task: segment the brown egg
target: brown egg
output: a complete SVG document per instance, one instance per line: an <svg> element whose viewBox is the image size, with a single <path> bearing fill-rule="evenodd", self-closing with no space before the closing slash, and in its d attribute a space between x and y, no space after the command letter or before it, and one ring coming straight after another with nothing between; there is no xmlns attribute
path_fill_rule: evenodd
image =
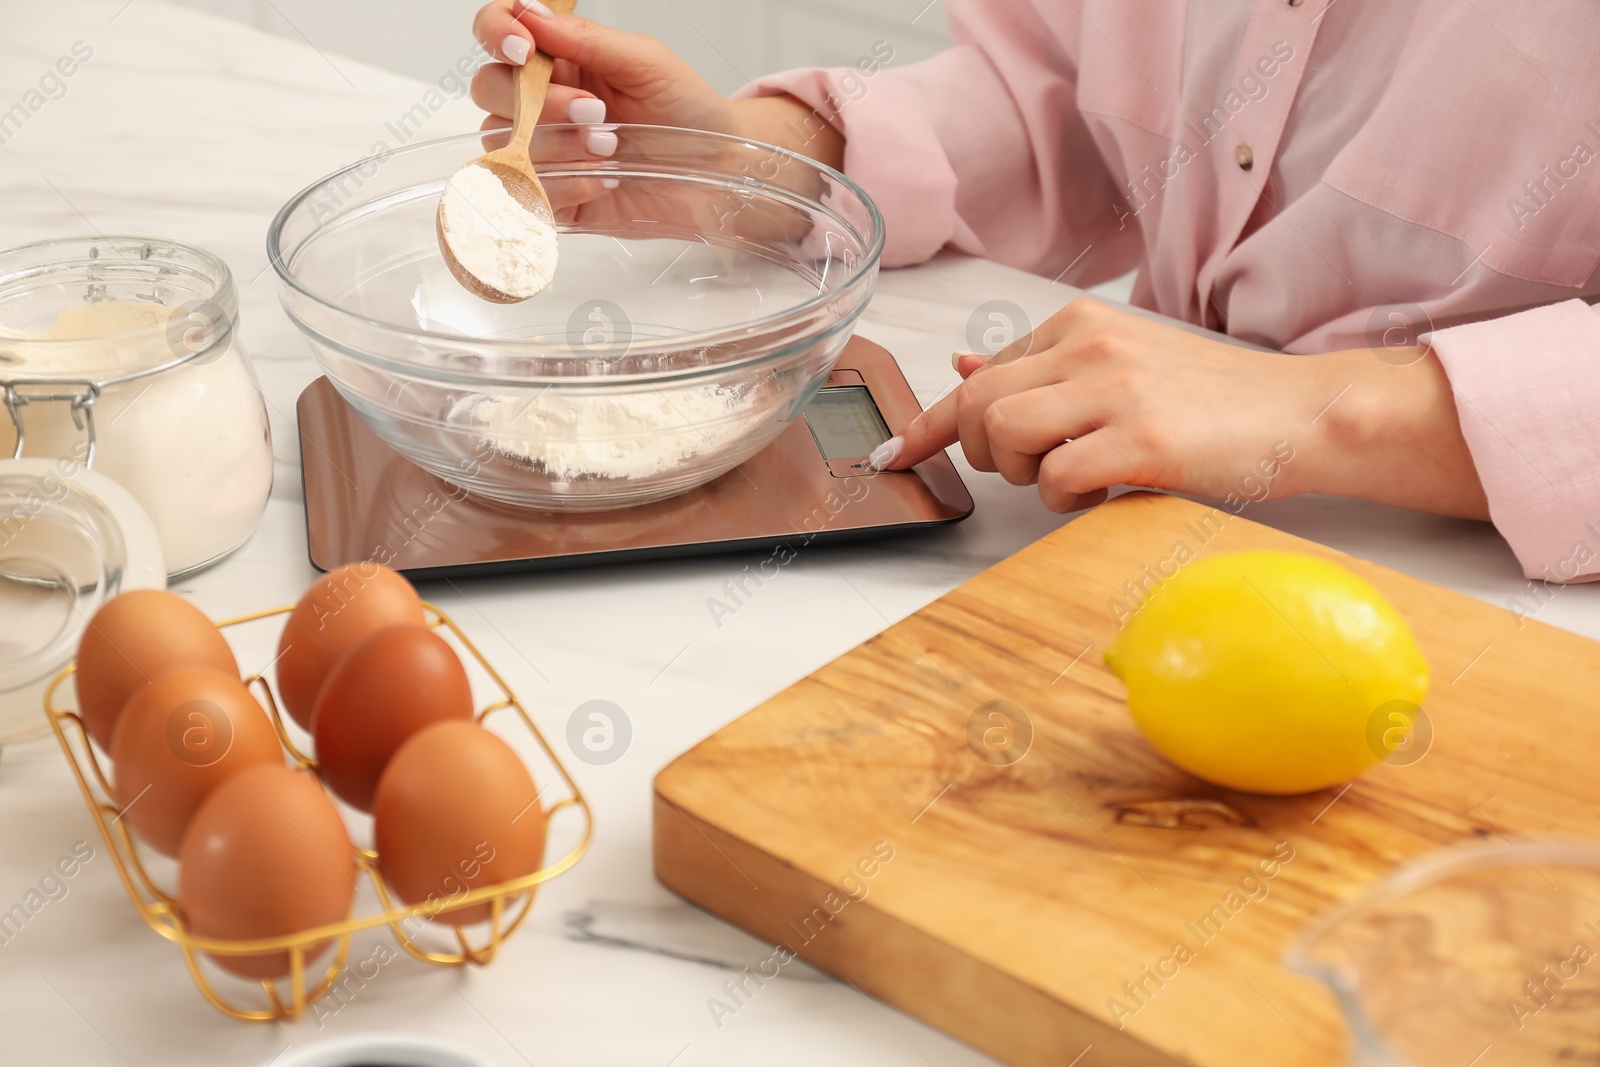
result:
<svg viewBox="0 0 1600 1067"><path fill-rule="evenodd" d="M177 855L187 825L208 794L228 778L246 768L266 764L281 766L285 756L267 713L235 676L207 667L179 667L167 671L134 693L120 718L111 744L116 798L126 822L139 838L162 854Z"/></svg>
<svg viewBox="0 0 1600 1067"><path fill-rule="evenodd" d="M516 752L504 741L475 722L449 721L428 727L412 737L397 751L380 779L374 803L374 835L382 875L399 898L407 904L458 898L473 889L525 876L539 869L544 851L546 821L532 777ZM437 912L434 919L457 926L489 919L489 903Z"/></svg>
<svg viewBox="0 0 1600 1067"><path fill-rule="evenodd" d="M237 678L240 673L234 656L223 634L198 608L174 593L154 589L130 591L108 601L94 614L79 644L74 679L80 713L90 736L103 750L110 751L117 719L132 693L169 668L181 666L208 666Z"/></svg>
<svg viewBox="0 0 1600 1067"><path fill-rule="evenodd" d="M344 920L349 916L356 891L357 870L349 835L333 802L309 773L278 766L245 769L214 790L194 817L179 855L179 899L191 934L204 937L245 940L283 936ZM288 951L250 956L212 955L216 963L228 972L249 978L279 978L291 973ZM332 943L323 940L304 955L307 966Z"/></svg>
<svg viewBox="0 0 1600 1067"><path fill-rule="evenodd" d="M313 709L312 730L320 773L334 793L361 811L370 811L379 779L390 758L411 735L438 721L471 719L474 711L470 682L460 661L448 643L426 627L410 624L388 627L369 635L343 656L322 685Z"/></svg>
<svg viewBox="0 0 1600 1067"><path fill-rule="evenodd" d="M402 576L374 562L347 565L323 575L302 597L288 618L279 644L276 665L277 692L285 708L297 723L309 731L317 692L340 658L369 634L388 626L402 623L423 624L425 620L420 601L411 585Z"/></svg>

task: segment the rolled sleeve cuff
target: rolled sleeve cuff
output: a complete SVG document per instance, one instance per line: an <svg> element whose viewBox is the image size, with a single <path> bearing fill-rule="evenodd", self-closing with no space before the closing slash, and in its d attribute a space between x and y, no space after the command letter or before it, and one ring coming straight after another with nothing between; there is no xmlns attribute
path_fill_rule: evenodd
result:
<svg viewBox="0 0 1600 1067"><path fill-rule="evenodd" d="M958 224L956 197L957 178L927 112L923 81L930 75L929 66L960 63L960 53L949 53L914 68L882 69L872 74L853 68L796 70L760 79L738 93L742 98L788 94L798 99L846 136L844 172L865 190L886 218L885 267L923 264L956 236Z"/></svg>
<svg viewBox="0 0 1600 1067"><path fill-rule="evenodd" d="M1488 500L1491 516L1530 579L1554 582L1592 581L1600 577L1600 313L1578 299L1497 319L1434 332L1429 339L1444 366L1454 392L1462 430Z"/></svg>

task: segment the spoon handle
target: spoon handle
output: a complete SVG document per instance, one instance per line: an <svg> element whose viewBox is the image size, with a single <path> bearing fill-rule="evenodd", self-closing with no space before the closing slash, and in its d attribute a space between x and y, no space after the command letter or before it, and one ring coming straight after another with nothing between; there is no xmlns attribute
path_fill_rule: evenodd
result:
<svg viewBox="0 0 1600 1067"><path fill-rule="evenodd" d="M521 158L525 158L547 94L555 60L537 47L525 64L518 68L515 79L516 94L512 136L507 147ZM555 14L570 14L575 7L577 0L548 0L546 6Z"/></svg>

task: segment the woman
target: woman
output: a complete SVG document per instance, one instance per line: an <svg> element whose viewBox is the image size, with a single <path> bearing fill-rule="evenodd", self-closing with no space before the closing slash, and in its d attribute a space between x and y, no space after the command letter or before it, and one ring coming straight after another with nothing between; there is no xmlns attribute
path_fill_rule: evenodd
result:
<svg viewBox="0 0 1600 1067"><path fill-rule="evenodd" d="M878 452L876 465L904 469L958 440L972 465L1037 489L1046 507L1063 512L1094 505L1119 483L1223 497L1285 442L1293 455L1274 482L1276 495L1330 493L1497 523L1530 578L1564 582L1600 578L1600 314L1586 302L1600 295L1600 11L1586 0L1152 0L946 0L957 47L913 67L794 71L764 79L727 101L660 43L517 0L497 0L478 12L474 33L500 61L478 72L472 95L500 126L511 109L511 71L536 45L559 60L544 119L684 125L778 143L845 171L874 197L889 223L885 265L915 264L947 247L1085 286L1139 267L1135 304L1301 358L1239 349L1081 300L996 356L957 355L964 382ZM596 132L590 150L614 150L615 138Z"/></svg>

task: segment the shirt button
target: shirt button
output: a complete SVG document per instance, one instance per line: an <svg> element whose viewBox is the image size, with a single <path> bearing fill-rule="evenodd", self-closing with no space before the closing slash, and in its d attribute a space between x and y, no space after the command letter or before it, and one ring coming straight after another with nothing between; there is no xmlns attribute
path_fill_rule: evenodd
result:
<svg viewBox="0 0 1600 1067"><path fill-rule="evenodd" d="M1254 159L1252 150L1248 145L1240 144L1236 150L1236 159L1241 169L1249 172L1253 166Z"/></svg>
<svg viewBox="0 0 1600 1067"><path fill-rule="evenodd" d="M1304 0L1287 0L1288 5L1292 7L1297 7L1301 5Z"/></svg>

